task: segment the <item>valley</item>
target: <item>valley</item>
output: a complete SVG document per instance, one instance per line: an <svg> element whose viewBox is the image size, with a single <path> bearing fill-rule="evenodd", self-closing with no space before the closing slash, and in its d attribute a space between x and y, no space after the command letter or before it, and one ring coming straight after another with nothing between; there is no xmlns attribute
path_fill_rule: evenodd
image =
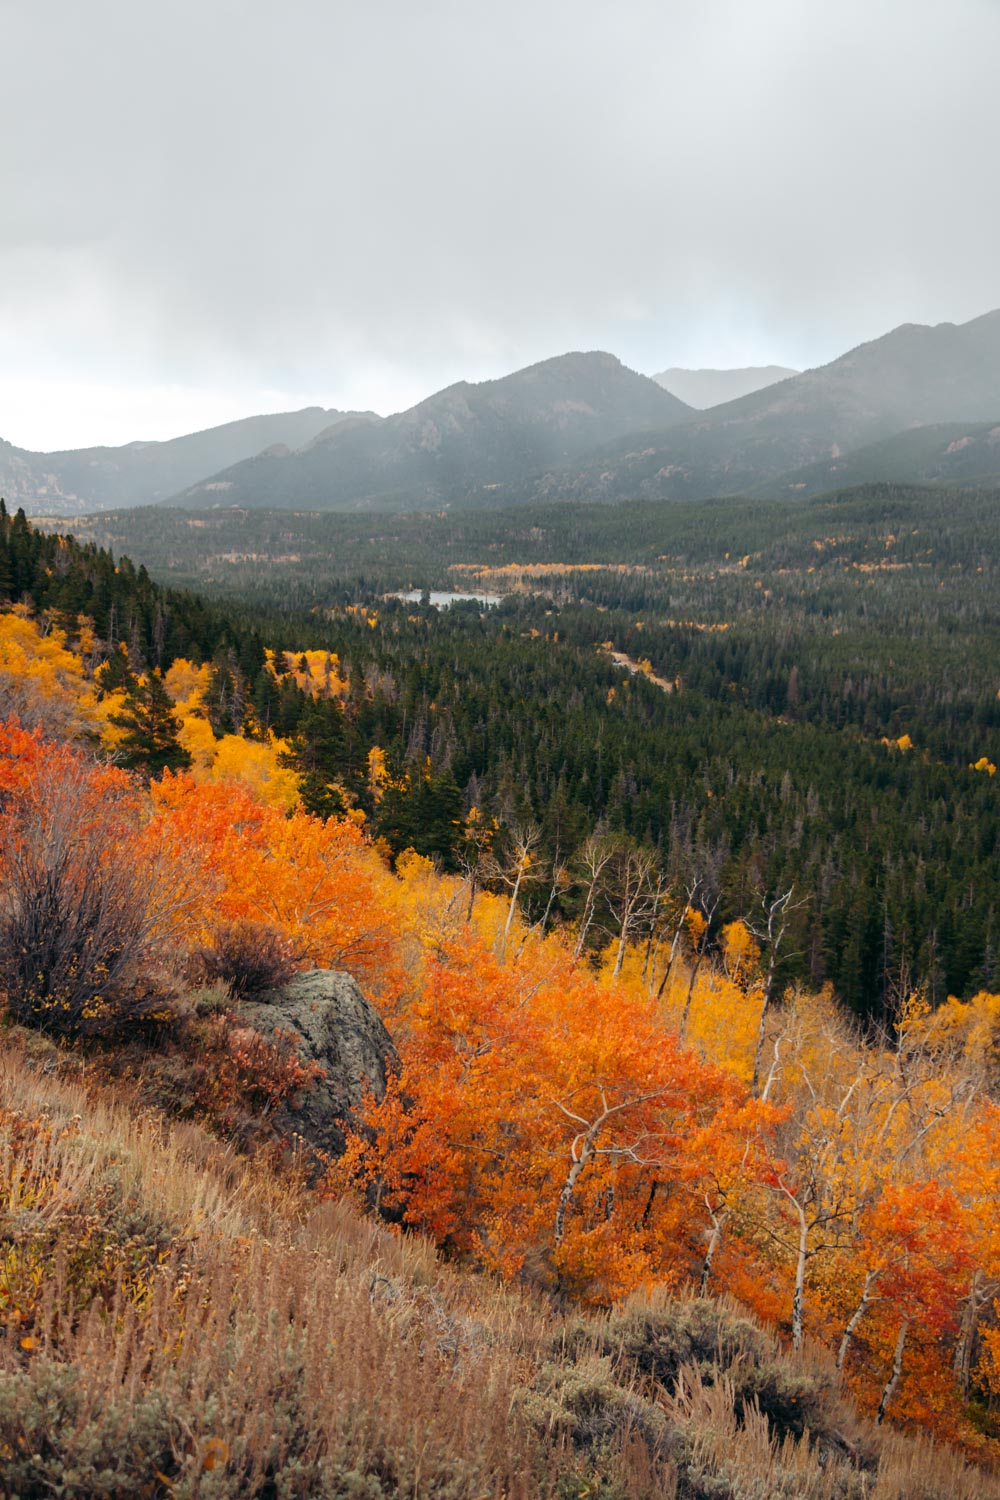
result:
<svg viewBox="0 0 1000 1500"><path fill-rule="evenodd" d="M808 897L797 917L794 953L782 961L785 982L832 983L845 1006L883 1024L908 986L922 986L936 1003L950 993L966 997L994 981L1000 835L994 781L972 767L1000 762L1000 622L997 615L996 492L879 485L808 501L638 502L620 507L559 505L523 512L399 515L374 527L368 517L246 511L184 512L153 508L93 518L78 533L146 560L154 576L208 591L276 638L336 653L346 680L338 738L350 795L393 849L413 847L448 864L458 857L457 824L419 822L430 785L444 807L486 806L503 826L534 821L546 859L557 864L604 826L651 850L664 871L698 860L712 867L719 890L718 924L741 917L764 892L794 886ZM501 600L484 614L477 599L440 610L419 604L422 589L451 592L457 581ZM376 808L361 768L376 744L400 789ZM265 722L292 726L269 694L255 700ZM570 920L576 897L559 893L549 917ZM401 605L385 596L407 590L416 597ZM422 761L432 782L411 779ZM547 894L526 892L529 910Z"/></svg>

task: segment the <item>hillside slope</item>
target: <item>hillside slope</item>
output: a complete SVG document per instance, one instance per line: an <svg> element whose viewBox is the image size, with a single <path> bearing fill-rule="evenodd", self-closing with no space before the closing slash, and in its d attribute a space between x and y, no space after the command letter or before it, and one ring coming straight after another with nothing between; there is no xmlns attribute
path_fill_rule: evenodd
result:
<svg viewBox="0 0 1000 1500"><path fill-rule="evenodd" d="M987 487L1000 485L1000 423L993 421L977 423L944 423L915 428L857 449L836 458L829 458L768 480L749 493L763 497L807 497L874 482L932 484Z"/></svg>
<svg viewBox="0 0 1000 1500"><path fill-rule="evenodd" d="M147 1109L139 1113L73 1060L24 1032L0 1039L4 1092L0 1102L0 1231L11 1247L4 1275L20 1302L0 1344L0 1456L4 1491L31 1500L57 1494L221 1500L271 1496L416 1497L669 1496L681 1500L737 1500L759 1483L790 1500L896 1500L997 1500L997 1481L930 1442L878 1433L833 1392L829 1370L795 1359L730 1300L635 1299L613 1314L563 1317L547 1305L446 1267L421 1240L404 1240L359 1217L345 1202L324 1202L259 1159L250 1169L191 1123L171 1128Z"/></svg>
<svg viewBox="0 0 1000 1500"><path fill-rule="evenodd" d="M635 430L653 425L666 428L691 416L690 409L651 380L627 369L611 354L594 352L563 354L500 379L476 384L461 382L435 394L410 409L376 424L360 422L338 424L295 454L260 454L182 492L173 503L197 508L212 503L320 509L415 508L467 503L501 504L509 488L548 467L563 464Z"/></svg>
<svg viewBox="0 0 1000 1500"><path fill-rule="evenodd" d="M70 746L0 724L0 971L6 999L0 1047L0 1455L8 1488L21 1495L102 1493L259 1496L528 1495L734 1500L752 1493L832 1500L989 1494L989 1481L939 1450L874 1431L848 1404L992 1460L1000 1395L992 1304L970 1302L970 1287L998 1282L1000 1124L995 1077L1000 995L979 991L966 1003L904 1002L893 1036L853 1026L828 990L791 986L778 1007L763 988L769 960L738 916L706 953L677 879L617 834L600 877L571 857L555 877L573 903L554 927L515 909L509 877L550 881L537 836L485 839L498 863L448 873L435 865L436 823L448 839L483 827L429 758L351 750L352 682L373 730L372 677L350 649L264 652L263 689L243 723L233 722L237 662L174 660L161 677L183 734L201 724L191 771L144 784ZM443 642L449 688L428 672L444 618L382 605L342 615L375 650L391 697L417 662L428 716L447 698L508 731L532 691L531 654L561 647L543 713L527 701L533 757L519 754L506 783L528 783L541 741L552 742L562 778L574 743L620 760L607 726L633 693L661 761L680 738L689 691L671 671L597 683L605 710L574 718L568 613L551 637L468 616L485 649L462 677L459 632ZM350 970L388 1027L401 1070L338 1160L308 1158L315 1076L293 1052L284 1012L252 1002L289 963ZM38 536L17 516L0 551L17 598L33 578L46 612L0 614L7 676L29 678L47 707L59 691L83 709L122 667L77 612L93 549ZM996 848L987 759L954 770L982 793L971 828L958 814L966 794L905 736L880 747L874 818L842 771L830 796L817 777L830 743L802 741L813 820L846 793L867 847L886 831L898 773L915 792L899 830L945 815L945 844L923 862L890 837L907 902L917 894L906 872L958 866L963 912L969 891L996 909L974 862ZM332 759L303 765L302 799L358 769L348 818L318 816L268 797L257 760L268 701L282 716L301 678ZM692 763L705 788L704 744L726 746L714 789L778 845L804 841L794 782L770 767L760 719L753 734L701 731ZM952 611L910 530L886 551L884 493L866 551L897 581L913 555L951 630L964 624L988 665L990 637L970 613L977 587L992 601L990 573L942 568L968 608ZM646 608L602 613L584 651L603 674L612 643L640 646L659 667L663 643ZM355 1217L363 1202L429 1236L462 1272L447 1272L414 1242L387 1269L382 1232ZM804 549L817 584L824 552L855 544L864 512L823 506L825 546ZM759 817L740 795L739 745L747 741L753 782L780 786L786 824ZM849 879L852 906L833 942L873 911L880 943L892 909ZM754 599L761 560L710 571L714 598L735 581ZM796 1192L839 1207L837 1227L798 1222ZM511 657L516 702L480 692L494 662ZM195 1121L225 1136L221 1176L190 1178L211 1152ZM109 1144L91 1122L107 1077L118 1086ZM230 753L218 768L201 760L225 709ZM729 652L728 672L742 677L737 631L694 633ZM588 904L607 911L590 956L577 944ZM623 902L624 880L655 898L641 927ZM872 569L835 564L874 607ZM53 1098L62 1066L85 1075L72 1100ZM950 924L934 884L922 930ZM767 1102L757 1096L757 1063L773 1051ZM655 807L684 795L668 765ZM795 715L827 689L802 677ZM796 736L782 679L778 736ZM784 533L780 592L797 593ZM824 835L822 876L830 904L833 840ZM63 1038L63 1050L16 1030L15 1022ZM53 852L51 867L22 859L27 847ZM842 640L827 607L819 631ZM963 681L956 659L936 680ZM157 1110L184 1120L173 1137Z"/></svg>
<svg viewBox="0 0 1000 1500"><path fill-rule="evenodd" d="M299 411L251 417L161 442L135 442L119 447L98 447L42 453L21 449L0 439L0 492L13 510L22 505L27 514L75 515L91 511L153 503L215 471L277 444L296 449L351 414L311 406Z"/></svg>

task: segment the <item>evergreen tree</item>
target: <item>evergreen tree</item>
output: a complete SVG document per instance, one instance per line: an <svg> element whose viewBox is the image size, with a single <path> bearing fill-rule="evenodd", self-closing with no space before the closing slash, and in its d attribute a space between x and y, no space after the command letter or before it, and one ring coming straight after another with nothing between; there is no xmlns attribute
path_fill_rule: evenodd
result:
<svg viewBox="0 0 1000 1500"><path fill-rule="evenodd" d="M7 535L8 528L6 507L2 498L0 498L0 594L9 595L12 579L12 573Z"/></svg>
<svg viewBox="0 0 1000 1500"><path fill-rule="evenodd" d="M336 699L307 700L300 716L292 748L285 761L302 776L301 795L305 808L321 817L337 816L366 797L365 756Z"/></svg>
<svg viewBox="0 0 1000 1500"><path fill-rule="evenodd" d="M118 690L133 691L136 685L136 679L130 668L127 653L119 646L109 656L101 671L100 676L97 680L100 696L104 697Z"/></svg>
<svg viewBox="0 0 1000 1500"><path fill-rule="evenodd" d="M17 511L11 524L8 541L10 564L10 589L12 597L17 598L30 587L34 579L34 557L36 552L41 550L37 541L33 542L33 536L22 506Z"/></svg>
<svg viewBox="0 0 1000 1500"><path fill-rule="evenodd" d="M450 772L434 774L428 770L425 774L415 773L400 784L388 787L377 810L375 824L378 834L387 841L395 854L412 847L418 854L439 858L446 869L456 868L458 847L463 836L462 793Z"/></svg>
<svg viewBox="0 0 1000 1500"><path fill-rule="evenodd" d="M111 716L111 722L126 731L120 746L122 764L128 768L138 770L148 779L156 778L166 769L177 771L190 765L191 757L179 742L178 725L172 702L158 671L151 671L143 684L134 679L129 689L121 713Z"/></svg>

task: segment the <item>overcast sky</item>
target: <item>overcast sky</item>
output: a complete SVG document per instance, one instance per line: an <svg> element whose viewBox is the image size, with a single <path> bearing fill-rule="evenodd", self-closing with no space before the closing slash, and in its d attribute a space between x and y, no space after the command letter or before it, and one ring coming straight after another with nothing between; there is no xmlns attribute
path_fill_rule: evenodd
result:
<svg viewBox="0 0 1000 1500"><path fill-rule="evenodd" d="M313 404L395 411L455 379L485 379L571 348L607 348L648 374L670 365L817 364L903 321L963 321L1000 304L1000 0L405 0L0 0L0 437L36 449L167 436L254 412Z"/></svg>

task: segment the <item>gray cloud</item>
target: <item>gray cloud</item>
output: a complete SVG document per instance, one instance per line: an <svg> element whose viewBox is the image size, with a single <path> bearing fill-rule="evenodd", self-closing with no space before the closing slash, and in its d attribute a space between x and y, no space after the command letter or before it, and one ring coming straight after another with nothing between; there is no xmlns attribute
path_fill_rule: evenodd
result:
<svg viewBox="0 0 1000 1500"><path fill-rule="evenodd" d="M1000 7L995 0L698 0L503 0L170 0L0 0L4 120L0 156L0 364L36 383L97 383L112 391L213 390L227 404L269 395L393 409L456 377L482 378L571 347L607 347L646 371L672 364L816 363L903 320L963 320L1000 303L1000 200L993 183L1000 139ZM45 416L54 445L71 419L62 397ZM0 408L0 435L23 441Z"/></svg>

